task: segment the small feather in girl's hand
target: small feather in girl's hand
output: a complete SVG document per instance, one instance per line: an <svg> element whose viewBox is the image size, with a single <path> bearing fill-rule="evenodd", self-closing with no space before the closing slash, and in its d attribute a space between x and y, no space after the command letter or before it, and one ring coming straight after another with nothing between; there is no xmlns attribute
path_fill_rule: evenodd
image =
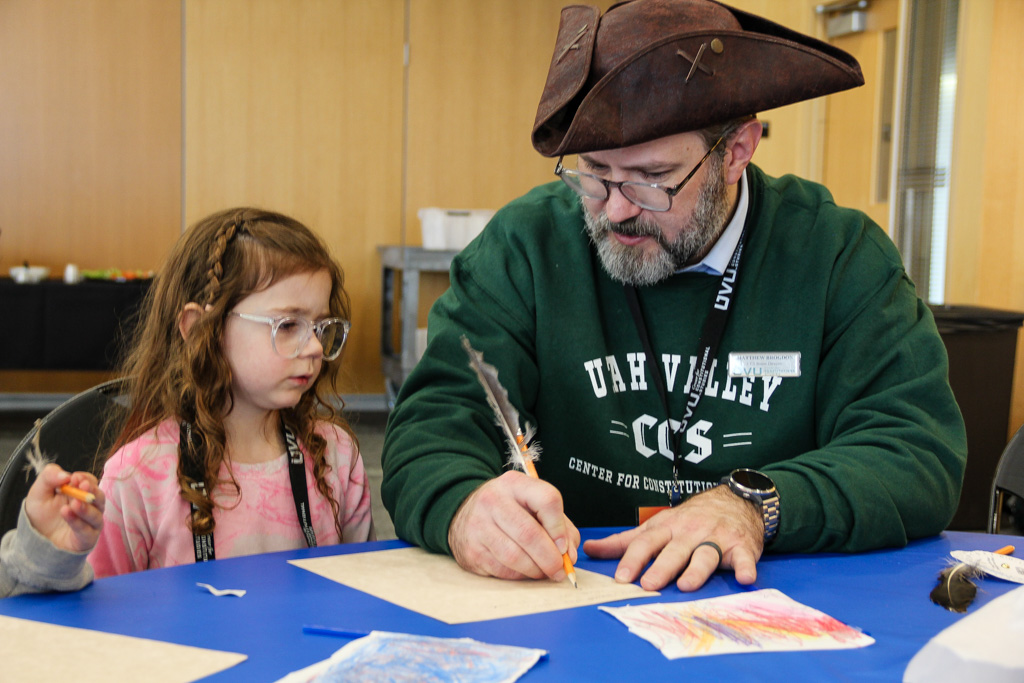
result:
<svg viewBox="0 0 1024 683"><path fill-rule="evenodd" d="M26 456L27 463L26 468L26 482L34 470L36 477L40 475L48 463L56 461L46 458L42 453L39 445L40 433L40 423L38 419L34 426L36 430L31 443L31 447ZM56 490L61 493L84 503L93 504L96 499L95 494L84 491L65 483Z"/></svg>
<svg viewBox="0 0 1024 683"><path fill-rule="evenodd" d="M28 478L28 474L34 471L35 475L39 475L45 467L51 460L47 459L42 453L39 446L39 430L40 422L37 420L35 424L36 431L33 437L30 450L27 454L26 479Z"/></svg>

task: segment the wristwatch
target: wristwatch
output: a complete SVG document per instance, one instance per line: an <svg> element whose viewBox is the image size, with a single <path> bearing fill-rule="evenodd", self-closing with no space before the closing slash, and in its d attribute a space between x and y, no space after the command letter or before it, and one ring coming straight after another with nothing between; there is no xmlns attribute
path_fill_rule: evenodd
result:
<svg viewBox="0 0 1024 683"><path fill-rule="evenodd" d="M765 474L756 470L743 468L734 470L728 475L722 478L721 484L728 486L732 492L760 507L764 523L764 541L766 545L775 538L778 530L780 512L778 492L773 481Z"/></svg>

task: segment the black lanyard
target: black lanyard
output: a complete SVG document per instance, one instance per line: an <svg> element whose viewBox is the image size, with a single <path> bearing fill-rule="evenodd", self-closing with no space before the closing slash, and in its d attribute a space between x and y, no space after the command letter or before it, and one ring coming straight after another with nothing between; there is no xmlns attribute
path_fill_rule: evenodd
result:
<svg viewBox="0 0 1024 683"><path fill-rule="evenodd" d="M659 362L654 353L642 312L636 287L630 284L624 286L628 305L654 376L654 382L666 415L669 419L668 427L671 432L671 445L673 456L673 484L670 495L670 505L674 506L681 502L681 493L679 483L679 474L683 457L680 441L703 395L709 379L711 365L714 360L730 313L735 290L738 285L739 264L746 237L746 226L744 226L727 268L720 278L719 287L711 309L702 329L699 345L698 365L691 382L685 410L677 429L672 430L666 382Z"/></svg>
<svg viewBox="0 0 1024 683"><path fill-rule="evenodd" d="M315 532L311 523L310 507L305 475L304 456L291 429L282 422L282 436L288 452L290 482L298 518L308 547L317 547ZM204 496L209 496L204 479L205 472L204 459L198 437L193 432L189 423L183 421L180 426L179 456L182 461L185 474L195 482L190 485ZM193 532L195 559L196 563L215 560L214 542L213 533L205 534L197 534ZM193 502L192 507L193 512L197 511L197 506Z"/></svg>

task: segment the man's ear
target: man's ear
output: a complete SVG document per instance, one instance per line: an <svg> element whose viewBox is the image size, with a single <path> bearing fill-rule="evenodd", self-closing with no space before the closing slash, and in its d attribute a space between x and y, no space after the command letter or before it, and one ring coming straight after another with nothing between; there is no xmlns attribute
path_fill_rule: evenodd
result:
<svg viewBox="0 0 1024 683"><path fill-rule="evenodd" d="M198 321L204 310L198 303L190 302L183 308L178 317L178 329L183 339L187 341L191 330L196 321Z"/></svg>
<svg viewBox="0 0 1024 683"><path fill-rule="evenodd" d="M738 182L745 168L750 162L762 135L762 123L755 118L745 123L736 130L729 142L724 160L725 178L727 184L734 184Z"/></svg>

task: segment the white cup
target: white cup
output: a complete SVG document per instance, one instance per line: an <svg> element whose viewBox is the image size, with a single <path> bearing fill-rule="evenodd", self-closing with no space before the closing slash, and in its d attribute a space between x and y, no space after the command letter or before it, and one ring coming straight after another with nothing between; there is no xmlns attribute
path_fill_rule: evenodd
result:
<svg viewBox="0 0 1024 683"><path fill-rule="evenodd" d="M72 263L66 265L63 278L65 283L70 284L74 284L81 282L82 278L78 266Z"/></svg>

